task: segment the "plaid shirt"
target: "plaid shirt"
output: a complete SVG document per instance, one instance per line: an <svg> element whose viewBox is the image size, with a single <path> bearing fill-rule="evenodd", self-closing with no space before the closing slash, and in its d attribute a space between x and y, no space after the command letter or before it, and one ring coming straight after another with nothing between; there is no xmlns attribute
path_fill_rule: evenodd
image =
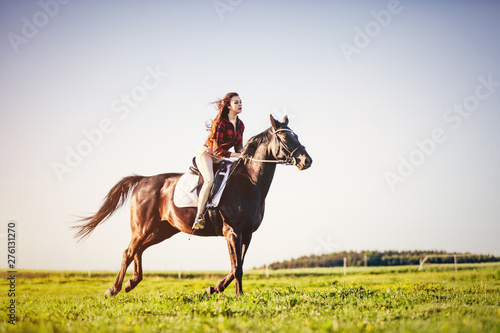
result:
<svg viewBox="0 0 500 333"><path fill-rule="evenodd" d="M226 116L225 118L221 118L216 130L213 141L211 142L207 140L205 145L212 148L215 155L221 157L230 157L231 153L229 151L230 148L234 146L236 152L241 152L243 148L243 144L242 143L243 139L244 125L242 121L237 117L237 125L235 130L233 125Z"/></svg>

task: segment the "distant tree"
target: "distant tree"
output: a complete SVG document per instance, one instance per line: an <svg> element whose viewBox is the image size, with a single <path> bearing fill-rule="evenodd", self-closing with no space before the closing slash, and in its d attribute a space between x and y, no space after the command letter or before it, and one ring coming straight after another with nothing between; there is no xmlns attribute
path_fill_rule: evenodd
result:
<svg viewBox="0 0 500 333"><path fill-rule="evenodd" d="M492 255L461 253L448 253L444 251L426 251L417 250L413 251L386 251L382 252L376 251L365 251L357 252L353 251L347 252L347 251L318 255L303 256L296 259L287 260L270 264L269 268L274 269L305 268L322 267L339 267L343 266L343 260L347 257L347 266L364 266L366 256L368 266L387 266L410 265L419 265L421 260L426 256L431 256L430 262L435 263L453 263L454 259L453 255L457 255L457 262L481 263L486 262L499 262L500 258Z"/></svg>

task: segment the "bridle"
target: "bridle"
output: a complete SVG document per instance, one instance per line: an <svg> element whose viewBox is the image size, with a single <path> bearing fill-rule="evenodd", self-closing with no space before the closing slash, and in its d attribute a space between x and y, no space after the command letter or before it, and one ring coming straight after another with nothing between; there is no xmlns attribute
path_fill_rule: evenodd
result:
<svg viewBox="0 0 500 333"><path fill-rule="evenodd" d="M290 129L282 129L274 130L273 128L272 133L282 149L287 153L287 156L285 156L285 159L279 160L258 160L251 157L249 157L246 159L257 162L269 163L273 163L289 165L294 165L298 164L296 158L293 156L299 149L304 148L306 148L302 145L297 146L295 149L291 150L287 147L279 137L277 133L282 132L286 132L295 133Z"/></svg>

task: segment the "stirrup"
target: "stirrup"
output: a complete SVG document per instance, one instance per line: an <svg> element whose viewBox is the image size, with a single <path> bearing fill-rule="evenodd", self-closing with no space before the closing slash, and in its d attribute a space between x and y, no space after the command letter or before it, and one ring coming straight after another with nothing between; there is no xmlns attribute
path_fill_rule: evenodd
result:
<svg viewBox="0 0 500 333"><path fill-rule="evenodd" d="M201 212L192 227L193 230L202 229L205 227L205 220L203 212L202 214Z"/></svg>

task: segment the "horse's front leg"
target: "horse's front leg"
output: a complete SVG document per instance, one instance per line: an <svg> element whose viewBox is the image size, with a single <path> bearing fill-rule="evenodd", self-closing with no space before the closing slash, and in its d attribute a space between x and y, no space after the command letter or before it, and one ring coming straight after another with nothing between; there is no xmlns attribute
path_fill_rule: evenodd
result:
<svg viewBox="0 0 500 333"><path fill-rule="evenodd" d="M223 292L231 282L235 279L236 296L239 297L243 293L242 286L242 278L243 274L242 261L242 239L241 234L236 232L232 228L228 228L224 231L228 246L228 250L231 263L231 272L214 287L209 287L206 291L208 294Z"/></svg>

